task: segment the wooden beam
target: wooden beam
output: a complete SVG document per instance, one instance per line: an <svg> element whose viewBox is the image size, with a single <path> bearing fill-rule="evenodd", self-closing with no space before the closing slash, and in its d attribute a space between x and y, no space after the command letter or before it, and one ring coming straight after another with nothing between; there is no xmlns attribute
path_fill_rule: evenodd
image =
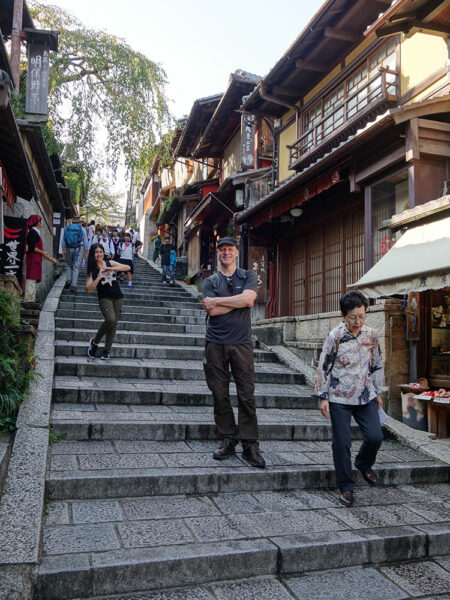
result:
<svg viewBox="0 0 450 600"><path fill-rule="evenodd" d="M356 173L354 179L355 184L360 184L365 180L379 173L388 167L405 158L405 147L403 143L403 145L377 161L376 161L369 166Z"/></svg>
<svg viewBox="0 0 450 600"><path fill-rule="evenodd" d="M293 97L298 97L299 93L293 89L281 86L276 85L272 87L268 93L276 96L280 94L283 95Z"/></svg>
<svg viewBox="0 0 450 600"><path fill-rule="evenodd" d="M378 29L376 33L377 37L385 37L399 33L408 34L419 31L420 32L443 37L447 37L450 32L450 27L445 24L435 24L429 23L415 19L411 20L399 21L390 25L384 26Z"/></svg>
<svg viewBox="0 0 450 600"><path fill-rule="evenodd" d="M329 70L329 66L324 63L302 59L297 59L295 65L297 69L303 69L313 71L322 72L326 72Z"/></svg>
<svg viewBox="0 0 450 600"><path fill-rule="evenodd" d="M405 157L407 162L414 160L420 160L419 135L418 118L414 118L410 120L409 125L407 131L406 142L406 146L405 148L406 152Z"/></svg>
<svg viewBox="0 0 450 600"><path fill-rule="evenodd" d="M356 42L362 37L359 33L352 31L338 28L326 27L324 31L324 36L330 38L337 39L350 42Z"/></svg>

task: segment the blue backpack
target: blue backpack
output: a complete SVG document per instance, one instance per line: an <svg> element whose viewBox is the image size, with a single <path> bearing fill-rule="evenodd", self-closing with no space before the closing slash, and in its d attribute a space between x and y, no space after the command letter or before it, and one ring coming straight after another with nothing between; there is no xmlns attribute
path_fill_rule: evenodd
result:
<svg viewBox="0 0 450 600"><path fill-rule="evenodd" d="M83 234L81 226L78 224L71 224L65 228L64 233L64 239L66 248L77 248L81 246L83 239Z"/></svg>

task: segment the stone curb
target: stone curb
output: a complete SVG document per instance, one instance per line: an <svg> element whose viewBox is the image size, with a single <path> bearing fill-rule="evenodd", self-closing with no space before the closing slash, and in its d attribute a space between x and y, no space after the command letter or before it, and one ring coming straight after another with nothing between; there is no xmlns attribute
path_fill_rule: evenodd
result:
<svg viewBox="0 0 450 600"><path fill-rule="evenodd" d="M450 446L442 442L438 439L433 439L433 434L423 431L412 429L407 425L396 420L389 416L383 426L392 434L395 439L404 445L414 449L443 462L450 465Z"/></svg>
<svg viewBox="0 0 450 600"><path fill-rule="evenodd" d="M42 375L37 377L19 410L17 421L17 430L13 446L0 507L0 598L7 600L27 600L32 598L32 571L38 561L43 518L45 479L49 441L48 427L50 420L50 412L54 363L54 339L55 335L54 316L66 279L65 272L55 282L46 299L41 312L34 349L34 353L37 357L35 370Z"/></svg>

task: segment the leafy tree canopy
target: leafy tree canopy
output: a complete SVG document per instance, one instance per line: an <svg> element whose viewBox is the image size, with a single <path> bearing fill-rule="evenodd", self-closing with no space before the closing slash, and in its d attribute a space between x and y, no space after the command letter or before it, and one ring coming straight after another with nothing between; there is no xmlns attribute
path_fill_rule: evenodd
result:
<svg viewBox="0 0 450 600"><path fill-rule="evenodd" d="M93 180L90 186L89 191L88 205L84 204L81 208L80 217L89 222L94 219L96 223L103 225L116 225L117 215L123 214L123 208L120 203L121 194L114 194L110 192L109 184L102 180Z"/></svg>
<svg viewBox="0 0 450 600"><path fill-rule="evenodd" d="M52 133L58 141L64 144L65 161L83 165L86 172L92 174L106 166L115 171L122 155L128 170L135 170L138 174L147 172L156 153L160 154L163 159L170 154L170 137L163 134L174 127L165 93L166 75L162 67L131 48L121 39L105 32L86 28L78 19L57 6L45 6L34 0L30 0L29 5L36 27L59 31L59 51L51 57L49 88L49 118Z"/></svg>

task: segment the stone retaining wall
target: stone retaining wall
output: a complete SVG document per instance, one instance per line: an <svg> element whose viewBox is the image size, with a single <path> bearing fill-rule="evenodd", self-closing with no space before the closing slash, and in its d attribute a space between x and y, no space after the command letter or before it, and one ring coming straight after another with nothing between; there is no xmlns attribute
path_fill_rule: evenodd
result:
<svg viewBox="0 0 450 600"><path fill-rule="evenodd" d="M401 419L401 405L398 384L409 382L409 352L405 334L406 330L405 316L402 302L394 299L381 300L374 306L369 307L366 324L378 330L381 349L385 366L385 378L389 402L389 415ZM338 325L341 320L340 312L336 311L295 317L291 316L257 320L253 322L253 333L264 343L269 346L286 346L310 366L314 366L324 340L329 331Z"/></svg>

